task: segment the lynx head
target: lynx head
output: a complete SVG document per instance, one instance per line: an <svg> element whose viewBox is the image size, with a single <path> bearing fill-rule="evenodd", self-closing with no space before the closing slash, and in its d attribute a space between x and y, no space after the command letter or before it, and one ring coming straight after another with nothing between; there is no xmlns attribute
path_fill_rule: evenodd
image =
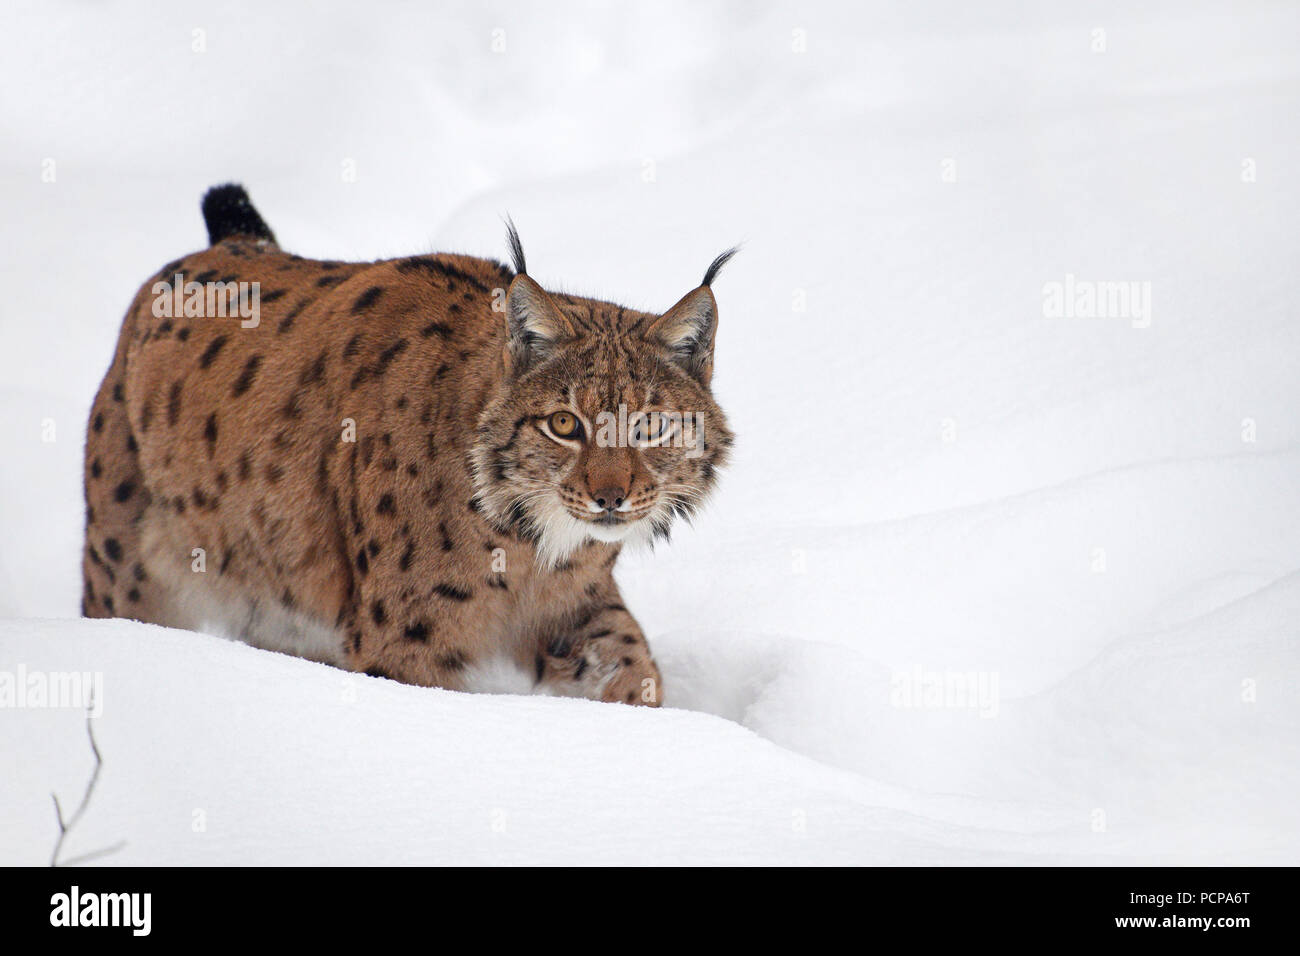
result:
<svg viewBox="0 0 1300 956"><path fill-rule="evenodd" d="M661 315L634 312L609 303L546 292L527 275L519 238L510 224L509 237L516 274L506 295L502 385L482 413L471 454L477 504L488 519L533 541L541 563L553 567L587 542L649 542L667 535L675 517L690 518L714 486L717 468L723 465L733 438L710 390L718 306L709 285L736 250L729 250L713 260L701 284Z"/></svg>

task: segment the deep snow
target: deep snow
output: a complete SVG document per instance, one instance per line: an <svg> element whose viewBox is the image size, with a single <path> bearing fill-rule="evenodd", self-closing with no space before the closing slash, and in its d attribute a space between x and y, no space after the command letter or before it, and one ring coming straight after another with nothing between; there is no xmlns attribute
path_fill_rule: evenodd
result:
<svg viewBox="0 0 1300 956"><path fill-rule="evenodd" d="M622 8L551 4L314 5L311 17L249 7L7 5L0 35L0 163L5 294L0 300L0 617L0 671L103 671L102 779L68 855L127 840L111 862L1300 862L1295 793L1300 787L1300 344L1295 263L1300 260L1300 11L1288 4L980 4L659 4ZM654 713L551 698L479 697L409 688L198 636L123 622L77 622L84 419L130 295L159 264L202 245L199 193L227 179L242 180L285 246L300 254L362 259L441 248L503 256L501 213L511 213L542 283L661 309L685 293L720 248L747 242L716 287L721 309L716 388L740 441L713 507L669 547L623 559L618 577L663 666L669 710ZM0 863L44 863L56 837L50 791L75 802L92 766L81 713L0 709ZM1043 286L1067 277L1150 283L1150 318L1050 318ZM985 699L926 706L927 680L973 673Z"/></svg>

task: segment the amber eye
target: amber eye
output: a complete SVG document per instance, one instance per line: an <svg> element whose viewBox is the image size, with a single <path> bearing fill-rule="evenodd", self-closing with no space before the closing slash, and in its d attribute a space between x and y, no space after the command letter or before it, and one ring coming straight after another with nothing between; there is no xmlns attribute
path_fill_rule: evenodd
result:
<svg viewBox="0 0 1300 956"><path fill-rule="evenodd" d="M548 420L549 429L558 437L565 438L576 437L580 431L580 425L576 416L569 412L561 411L552 414Z"/></svg>
<svg viewBox="0 0 1300 956"><path fill-rule="evenodd" d="M631 436L633 441L639 445L648 446L665 439L676 424L670 415L659 412L645 412L636 416L631 427Z"/></svg>

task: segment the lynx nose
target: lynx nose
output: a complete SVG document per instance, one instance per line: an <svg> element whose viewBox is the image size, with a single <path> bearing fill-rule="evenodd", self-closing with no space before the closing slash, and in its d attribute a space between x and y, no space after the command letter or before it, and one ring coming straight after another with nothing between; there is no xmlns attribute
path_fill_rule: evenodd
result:
<svg viewBox="0 0 1300 956"><path fill-rule="evenodd" d="M595 503L602 511L613 512L624 503L624 493L622 489L614 487L607 487L596 491L591 495Z"/></svg>

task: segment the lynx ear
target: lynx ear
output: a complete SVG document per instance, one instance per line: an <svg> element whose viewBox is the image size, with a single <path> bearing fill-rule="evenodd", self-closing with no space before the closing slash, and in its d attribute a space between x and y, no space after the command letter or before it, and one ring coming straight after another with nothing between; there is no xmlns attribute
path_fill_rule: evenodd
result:
<svg viewBox="0 0 1300 956"><path fill-rule="evenodd" d="M521 374L546 355L554 344L575 334L573 327L552 299L539 285L526 275L526 263L521 242L513 222L507 217L508 242L516 275L508 291L506 301L507 343L505 353L507 369L515 374Z"/></svg>
<svg viewBox="0 0 1300 956"><path fill-rule="evenodd" d="M651 325L645 334L647 338L667 348L686 371L707 386L711 380L714 342L718 316L717 304L709 286L722 267L739 249L733 248L719 255L711 264L700 286L685 296Z"/></svg>
<svg viewBox="0 0 1300 956"><path fill-rule="evenodd" d="M685 296L651 325L646 333L646 338L666 348L672 355L675 361L691 375L707 385L711 379L714 335L717 324L717 304L708 286L701 286Z"/></svg>
<svg viewBox="0 0 1300 956"><path fill-rule="evenodd" d="M513 374L521 374L546 356L555 344L576 335L573 327L548 294L528 276L519 273L513 280L507 294L506 307L507 336L506 357Z"/></svg>

